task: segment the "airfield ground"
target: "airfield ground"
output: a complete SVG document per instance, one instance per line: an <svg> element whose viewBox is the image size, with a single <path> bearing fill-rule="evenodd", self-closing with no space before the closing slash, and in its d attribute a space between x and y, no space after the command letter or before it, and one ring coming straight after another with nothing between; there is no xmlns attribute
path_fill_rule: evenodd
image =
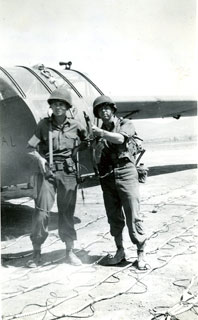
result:
<svg viewBox="0 0 198 320"><path fill-rule="evenodd" d="M76 252L84 264L79 267L70 266L64 263L65 251L64 244L60 241L57 232L57 208L55 203L52 211L49 226L50 234L43 247L43 266L35 269L30 269L25 266L31 255L31 243L29 237L31 229L31 217L34 205L32 200L28 198L13 199L8 202L2 203L2 222L1 235L2 245L1 254L2 258L1 277L1 311L4 320L17 319L37 320L90 318L96 320L139 320L164 319L194 320L198 318L198 284L197 269L198 265L197 250L198 235L197 220L197 164L196 146L194 142L148 145L144 161L149 167L149 176L146 184L141 184L141 207L147 233L149 239L146 249L149 269L145 271L137 270L135 261L137 256L135 246L130 242L126 228L124 232L124 243L128 260L117 266L109 267L102 265L101 259L109 253L113 255L115 248L113 241L110 235L104 208L100 186L95 186L83 189L84 195L84 202L82 196L82 190L78 190L78 200L75 217L78 240L76 244ZM167 317L172 314L176 317Z"/></svg>

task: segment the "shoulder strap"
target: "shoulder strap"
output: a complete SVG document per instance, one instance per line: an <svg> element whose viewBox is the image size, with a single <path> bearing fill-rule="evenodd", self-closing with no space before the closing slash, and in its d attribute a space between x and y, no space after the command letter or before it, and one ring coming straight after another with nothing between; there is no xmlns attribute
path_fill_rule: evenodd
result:
<svg viewBox="0 0 198 320"><path fill-rule="evenodd" d="M53 147L52 132L52 123L50 118L49 121L49 165L51 170L53 167Z"/></svg>

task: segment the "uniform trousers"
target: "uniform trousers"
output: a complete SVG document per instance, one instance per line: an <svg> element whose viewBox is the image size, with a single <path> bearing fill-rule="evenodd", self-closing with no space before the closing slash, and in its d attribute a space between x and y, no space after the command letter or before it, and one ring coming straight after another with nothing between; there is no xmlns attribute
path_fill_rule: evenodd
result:
<svg viewBox="0 0 198 320"><path fill-rule="evenodd" d="M37 192L37 196L35 200L35 211L32 218L32 232L30 237L34 248L39 248L46 239L48 235L48 229L49 215L55 200L55 196L57 192L58 221L58 230L60 238L64 243L67 240L76 240L77 236L74 227L74 215L76 203L77 195L77 182L75 173L68 174L63 171L56 171L53 178L47 179L41 174L36 175Z"/></svg>
<svg viewBox="0 0 198 320"><path fill-rule="evenodd" d="M103 191L103 195L105 207L109 225L110 225L110 231L111 235L115 237L121 234L125 225L125 218L131 241L139 247L145 242L146 236L143 227L143 222L141 218L140 209L140 198L139 189L138 174L135 166L131 161L122 165L114 167L113 172L105 177L100 179L101 185Z"/></svg>

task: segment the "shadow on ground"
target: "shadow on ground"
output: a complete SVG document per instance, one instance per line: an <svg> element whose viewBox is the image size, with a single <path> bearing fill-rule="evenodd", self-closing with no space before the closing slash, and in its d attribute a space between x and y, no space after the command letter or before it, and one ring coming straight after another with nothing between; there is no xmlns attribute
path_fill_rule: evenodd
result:
<svg viewBox="0 0 198 320"><path fill-rule="evenodd" d="M171 165L155 166L149 167L148 176L153 176L157 175L170 173L187 170L194 169L198 168L197 167L197 164L174 164L176 165ZM83 189L96 186L100 184L99 177L97 176L93 176L95 177L90 177L86 179L81 183L79 187L80 189L85 188Z"/></svg>
<svg viewBox="0 0 198 320"><path fill-rule="evenodd" d="M7 203L3 203L1 209L1 241L5 241L19 237L23 235L28 234L31 232L32 222L32 215L34 212L34 208L28 207L30 206L19 205ZM51 231L57 229L58 223L58 216L57 212L51 212L50 214L49 225L49 231ZM75 221L75 224L77 224L81 222L81 221L78 217L74 217Z"/></svg>
<svg viewBox="0 0 198 320"><path fill-rule="evenodd" d="M32 250L30 251L21 252L6 254L2 254L1 256L2 266L7 267L11 266L28 268L28 261L32 259ZM42 264L40 265L47 267L47 266L52 267L57 265L60 264L66 263L65 260L65 253L66 255L65 249L59 249L61 250L55 250L47 253L43 253L42 256ZM83 264L92 264L97 261L101 259L101 256L97 255L90 255L88 251L75 249L77 250L73 250L80 259ZM63 248L64 248L64 244L63 243Z"/></svg>
<svg viewBox="0 0 198 320"><path fill-rule="evenodd" d="M174 165L169 165L157 166L149 167L148 176L153 176L163 174L172 173L180 171L188 170L193 169L197 169L197 164L176 164Z"/></svg>
<svg viewBox="0 0 198 320"><path fill-rule="evenodd" d="M20 252L15 253L3 254L1 256L1 262L3 267L7 267L12 266L16 267L21 268L21 267L28 268L28 261L32 259L32 250ZM42 255L42 262L39 266L47 267L51 267L66 263L65 260L65 249L61 249L57 250L54 250L50 252L44 253ZM91 264L96 263L99 265L106 267L112 267L112 265L105 263L106 259L107 261L107 256L93 255L89 255L89 251L76 249L74 251L83 264ZM123 260L123 261L113 266L115 267L123 268L132 263L135 267L135 261ZM63 246L64 248L64 243Z"/></svg>
<svg viewBox="0 0 198 320"><path fill-rule="evenodd" d="M31 232L32 216L34 209L28 206L17 205L4 202L1 207L1 241L5 241L19 237L25 234L29 234ZM148 175L149 177L157 175L170 173L187 170L198 168L196 164L176 164L174 165L169 165L157 166L149 167ZM57 229L58 221L58 216L57 212L51 212L49 222L49 231ZM95 186L99 184L99 177L94 177L86 180L78 187L82 188L86 188ZM75 225L81 222L79 218L75 217Z"/></svg>

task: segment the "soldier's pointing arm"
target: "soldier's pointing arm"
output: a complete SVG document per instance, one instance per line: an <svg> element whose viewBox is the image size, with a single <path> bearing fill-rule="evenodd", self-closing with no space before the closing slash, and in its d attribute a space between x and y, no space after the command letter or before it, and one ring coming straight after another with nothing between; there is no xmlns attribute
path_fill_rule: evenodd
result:
<svg viewBox="0 0 198 320"><path fill-rule="evenodd" d="M98 137L103 138L112 143L117 144L122 144L124 141L124 136L122 134L113 132L110 132L97 127L98 126L92 125L93 134Z"/></svg>

